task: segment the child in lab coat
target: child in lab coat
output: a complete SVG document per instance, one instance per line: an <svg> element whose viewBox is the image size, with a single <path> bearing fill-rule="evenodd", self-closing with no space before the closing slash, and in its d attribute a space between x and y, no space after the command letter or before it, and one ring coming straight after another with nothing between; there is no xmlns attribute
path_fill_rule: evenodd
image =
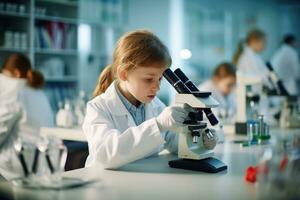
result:
<svg viewBox="0 0 300 200"><path fill-rule="evenodd" d="M245 41L240 42L240 43L236 52L233 58L233 62L237 67L237 71L242 74L246 76L259 78L266 87L271 88L272 86L268 78L268 71L264 61L263 60L260 56L259 53L263 51L265 47L266 39L265 33L263 31L256 29L250 31L247 35L245 43L243 42Z"/></svg>
<svg viewBox="0 0 300 200"><path fill-rule="evenodd" d="M281 46L275 53L271 60L271 63L277 73L279 77L282 81L285 87L291 95L299 95L299 90L297 82L298 81L300 80L300 68L299 59L296 48L297 46L297 42L296 37L290 34L289 34L284 37L283 42Z"/></svg>
<svg viewBox="0 0 300 200"><path fill-rule="evenodd" d="M94 98L87 105L87 111L83 125L83 129L88 141L89 151L89 155L86 162L86 166L90 166L97 163L101 168L111 169L115 169L129 163L158 153L163 149L167 149L171 152L177 152L178 135L168 131L175 131L182 126L188 114L188 108L173 106L167 107L155 96L160 88L160 83L163 73L171 64L171 59L168 51L164 44L153 33L143 30L139 30L127 33L118 40L114 53L112 63L103 70L99 78L99 81L94 92Z"/></svg>
<svg viewBox="0 0 300 200"><path fill-rule="evenodd" d="M49 127L54 126L54 116L47 97L42 89L44 85L44 79L41 73L37 71L32 69L31 63L27 57L21 54L11 54L5 61L1 69L0 78L0 90L1 96L5 97L6 101L14 101L18 102L21 106L23 111L20 131L32 136L35 137L38 132L40 127L45 126Z"/></svg>
<svg viewBox="0 0 300 200"><path fill-rule="evenodd" d="M236 110L236 105L234 88L236 81L235 67L232 64L228 63L220 63L216 68L213 73L213 74L212 78L199 85L199 90L202 91L211 91L213 96L219 103L219 107L215 108L213 108L214 113L220 117L222 119L226 121L233 121Z"/></svg>

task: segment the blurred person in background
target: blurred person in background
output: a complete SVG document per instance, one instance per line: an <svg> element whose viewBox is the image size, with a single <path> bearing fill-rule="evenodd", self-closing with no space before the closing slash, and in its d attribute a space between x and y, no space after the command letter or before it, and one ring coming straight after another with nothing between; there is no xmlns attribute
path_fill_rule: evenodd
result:
<svg viewBox="0 0 300 200"><path fill-rule="evenodd" d="M259 54L259 53L263 51L266 45L266 36L264 32L260 30L256 29L249 31L248 33L245 41L241 41L238 46L237 50L233 58L233 62L237 67L237 71L243 75L246 76L259 78L264 85L271 89L272 85L269 81L268 76L268 70L265 63Z"/></svg>
<svg viewBox="0 0 300 200"><path fill-rule="evenodd" d="M16 102L12 101L8 102L0 91L0 181L9 180L24 175L19 161L16 154L14 147L14 143L19 135L19 122L22 115L22 111L20 105Z"/></svg>
<svg viewBox="0 0 300 200"><path fill-rule="evenodd" d="M33 70L29 59L25 56L21 54L11 54L5 61L1 69L0 78L0 93L4 96L7 101L14 101L18 102L21 106L23 111L21 122L21 126L20 131L25 134L29 133L34 135L39 133L39 128L43 126L50 127L54 126L54 116L48 99L45 94L43 90L44 84L44 78L42 74L37 70Z"/></svg>
<svg viewBox="0 0 300 200"><path fill-rule="evenodd" d="M235 68L232 64L224 62L224 63L219 64L215 69L211 78L203 83L198 87L200 91L211 91L213 96L219 103L219 107L215 108L213 108L214 113L220 117L222 119L226 121L233 121L236 110L235 92L234 91L236 80Z"/></svg>
<svg viewBox="0 0 300 200"><path fill-rule="evenodd" d="M300 71L299 58L296 50L297 46L297 41L294 35L289 34L285 36L284 36L282 44L280 48L276 51L271 60L271 63L278 76L282 81L289 94L294 95L299 95L299 89L297 85L297 82L300 78Z"/></svg>

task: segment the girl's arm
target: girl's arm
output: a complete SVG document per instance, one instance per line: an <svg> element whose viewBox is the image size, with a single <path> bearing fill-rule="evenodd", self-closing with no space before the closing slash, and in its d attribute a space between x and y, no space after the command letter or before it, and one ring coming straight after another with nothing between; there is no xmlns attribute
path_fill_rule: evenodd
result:
<svg viewBox="0 0 300 200"><path fill-rule="evenodd" d="M87 138L89 147L89 152L92 160L91 160L90 164L99 163L105 168L114 169L118 168L124 165L142 158L152 152L164 142L163 136L162 137L155 118L150 119L135 127L130 127L122 133L115 128L111 118L105 109L98 107L92 103L88 103L87 108L87 114L84 121L83 130Z"/></svg>

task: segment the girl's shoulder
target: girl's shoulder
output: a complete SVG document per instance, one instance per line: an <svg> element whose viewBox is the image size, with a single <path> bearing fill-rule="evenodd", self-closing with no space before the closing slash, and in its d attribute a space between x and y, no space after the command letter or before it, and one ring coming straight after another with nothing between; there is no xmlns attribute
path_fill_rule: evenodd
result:
<svg viewBox="0 0 300 200"><path fill-rule="evenodd" d="M94 107L95 108L103 108L106 103L104 102L106 102L104 96L103 98L104 94L102 94L100 95L96 97L95 97L89 101L88 101L87 105L90 106Z"/></svg>

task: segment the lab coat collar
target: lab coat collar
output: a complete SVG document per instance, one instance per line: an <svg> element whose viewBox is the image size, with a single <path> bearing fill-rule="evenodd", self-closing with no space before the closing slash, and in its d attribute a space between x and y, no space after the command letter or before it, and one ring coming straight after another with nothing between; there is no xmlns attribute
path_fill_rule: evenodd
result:
<svg viewBox="0 0 300 200"><path fill-rule="evenodd" d="M248 54L255 55L253 56L257 55L257 54L254 50L247 46L245 46L245 52Z"/></svg>
<svg viewBox="0 0 300 200"><path fill-rule="evenodd" d="M117 91L116 85L116 81L115 81L111 83L111 84L107 89L104 94L104 98L107 99L107 104L110 111L113 115L117 115L119 116L126 115L130 115L129 111L128 111L118 95L116 89ZM145 104L146 120L149 113L149 112L153 112L150 110L154 109L158 109L156 108L160 106L159 105L154 103L155 99L149 103Z"/></svg>

